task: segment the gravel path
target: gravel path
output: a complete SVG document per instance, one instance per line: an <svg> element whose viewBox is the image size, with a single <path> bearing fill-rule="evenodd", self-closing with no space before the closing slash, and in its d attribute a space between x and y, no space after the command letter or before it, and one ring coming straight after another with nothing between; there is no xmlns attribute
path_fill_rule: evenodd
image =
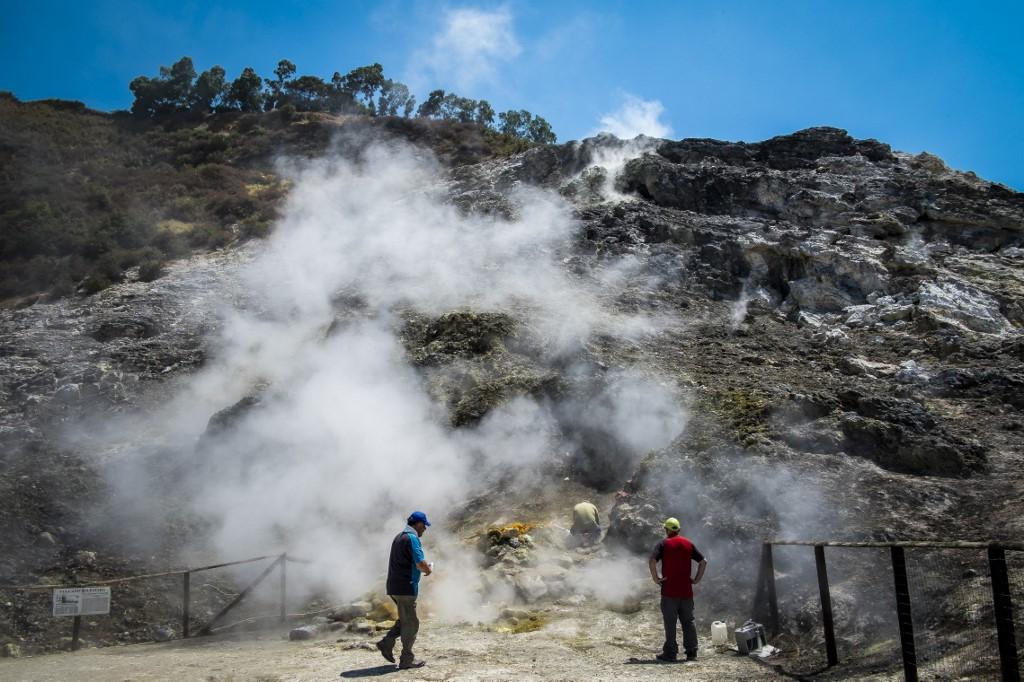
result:
<svg viewBox="0 0 1024 682"><path fill-rule="evenodd" d="M197 680L216 682L259 680L266 682L376 678L409 680L640 680L673 679L720 681L784 679L770 668L730 652L718 653L704 640L698 662L662 665L653 659L659 645L658 626L652 614L629 616L599 612L593 618L569 617L553 621L541 630L520 634L500 633L478 626L446 626L424 621L416 652L429 663L417 671L399 671L386 663L372 646L372 640L334 633L316 641L286 642L279 634L238 638L222 636L164 643L90 649L78 652L0 661L0 680L48 680L104 681Z"/></svg>

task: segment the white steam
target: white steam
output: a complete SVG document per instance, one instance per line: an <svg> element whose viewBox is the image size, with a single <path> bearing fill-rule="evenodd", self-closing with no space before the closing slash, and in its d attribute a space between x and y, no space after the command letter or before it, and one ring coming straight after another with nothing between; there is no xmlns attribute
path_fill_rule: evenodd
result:
<svg viewBox="0 0 1024 682"><path fill-rule="evenodd" d="M649 573L646 562L635 557L613 556L592 561L582 566L578 569L574 578L583 592L594 598L604 606L615 608L623 606L627 600L635 600L642 597L645 589L651 593Z"/></svg>
<svg viewBox="0 0 1024 682"><path fill-rule="evenodd" d="M634 200L635 198L619 192L615 186L616 180L629 161L642 155L656 151L659 140L640 134L617 144L610 144L599 147L594 152L590 168L596 169L600 172L602 179L600 190L604 200L620 202Z"/></svg>
<svg viewBox="0 0 1024 682"><path fill-rule="evenodd" d="M674 389L625 370L613 372L587 405L542 402L523 396L505 403L471 428L451 429L445 409L431 397L422 375L411 365L400 339L403 311L434 315L457 309L509 312L546 342L545 358L577 355L590 335L633 336L651 328L641 317L617 314L603 305L629 277L603 277L589 283L564 271L561 259L577 228L566 205L555 194L523 189L513 196L515 219L465 215L446 201L438 165L408 149L379 146L366 150L358 163L335 160L314 161L294 171L293 189L275 233L241 275L246 302L225 311L216 355L151 422L166 439L201 436L210 414L255 393L260 403L219 433L201 439L199 475L188 481L191 509L212 524L212 543L219 555L230 559L284 550L316 561L307 574L344 600L381 586L391 539L411 510L422 509L436 521L424 540L428 556L443 557L429 583L439 596L436 615L459 620L481 611L473 591L480 581L472 550L443 532L446 513L503 472L534 471L579 436L565 431L567 422L580 433L609 429L629 459L668 444L683 429L683 407Z"/></svg>
<svg viewBox="0 0 1024 682"><path fill-rule="evenodd" d="M659 100L645 100L627 93L623 97L623 102L618 110L603 115L600 119L600 125L594 133L607 132L623 139L631 139L639 135L643 135L657 138L668 138L673 132L671 126L662 120L665 113L665 108Z"/></svg>
<svg viewBox="0 0 1024 682"><path fill-rule="evenodd" d="M745 279L738 299L730 306L730 330L734 332L738 330L745 320L747 315L750 299L749 282Z"/></svg>

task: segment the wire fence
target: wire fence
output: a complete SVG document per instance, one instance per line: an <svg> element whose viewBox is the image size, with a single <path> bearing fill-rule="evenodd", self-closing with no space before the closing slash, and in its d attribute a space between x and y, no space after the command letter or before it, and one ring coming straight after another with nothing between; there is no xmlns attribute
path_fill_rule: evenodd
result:
<svg viewBox="0 0 1024 682"><path fill-rule="evenodd" d="M889 560L889 552L883 548L852 549L848 548L833 548L828 553L830 588L836 613L835 626L838 660L858 658L877 667L890 667L894 661L899 661L900 653L898 621L895 616L895 592L891 578L885 570L860 571L861 562L870 567L885 567ZM812 573L810 579L816 586L816 576Z"/></svg>
<svg viewBox="0 0 1024 682"><path fill-rule="evenodd" d="M940 550L907 552L907 562L911 601L913 605L913 624L918 674L924 679L960 680L998 679L1000 670L998 641L987 556L980 550Z"/></svg>
<svg viewBox="0 0 1024 682"><path fill-rule="evenodd" d="M775 541L765 543L754 608L755 617L767 623L782 651L781 667L794 675L811 675L841 663L846 673L858 678L924 680L1020 680L1019 665L1024 637L1024 545L988 545L984 543L863 543Z"/></svg>
<svg viewBox="0 0 1024 682"><path fill-rule="evenodd" d="M1024 552L1012 552L1007 554L1007 564L1010 581L1010 591L1014 610L1013 610L1018 662L1024 659Z"/></svg>
<svg viewBox="0 0 1024 682"><path fill-rule="evenodd" d="M68 631L67 648L78 649L81 635L88 640L92 631L110 632L110 620L125 630L111 634L116 641L134 639L139 628L148 628L153 639L187 638L196 634L207 634L238 625L273 619L284 622L286 618L287 590L287 567L289 563L310 563L284 553L197 567L69 584L0 585L0 594L9 594L12 625L15 630L32 639L54 639L53 632ZM59 588L102 587L111 588L110 614L74 617L73 628L66 618L38 617L50 611L53 591ZM272 614L265 613L269 604L276 606ZM106 627L99 627L101 619L107 619ZM267 580L276 572L277 580ZM130 590L126 585L136 583Z"/></svg>

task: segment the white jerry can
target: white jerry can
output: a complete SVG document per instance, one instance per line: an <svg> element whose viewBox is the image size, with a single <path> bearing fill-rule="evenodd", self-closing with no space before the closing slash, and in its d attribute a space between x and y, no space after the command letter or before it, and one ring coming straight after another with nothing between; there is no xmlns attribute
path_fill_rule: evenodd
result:
<svg viewBox="0 0 1024 682"><path fill-rule="evenodd" d="M722 621L714 621L711 625L712 644L716 646L723 646L727 644L728 640L728 627L726 623Z"/></svg>

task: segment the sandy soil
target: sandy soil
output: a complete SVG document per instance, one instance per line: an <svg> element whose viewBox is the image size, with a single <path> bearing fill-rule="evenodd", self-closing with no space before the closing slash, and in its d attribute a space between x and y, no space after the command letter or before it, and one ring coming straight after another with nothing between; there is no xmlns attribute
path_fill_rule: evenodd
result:
<svg viewBox="0 0 1024 682"><path fill-rule="evenodd" d="M653 658L660 646L660 623L652 612L628 616L606 612L588 613L581 609L560 613L541 630L520 634L504 633L480 626L447 626L428 621L423 622L417 653L428 665L416 671L399 671L385 662L371 644L375 639L331 632L321 639L304 642L288 642L278 633L243 638L220 636L165 643L89 649L78 652L0 661L0 679L7 681L36 680L108 681L195 680L222 682L233 680L276 682L380 677L406 680L630 680L675 679L719 681L784 679L769 667L731 652L717 652L703 636L698 662L662 665Z"/></svg>

